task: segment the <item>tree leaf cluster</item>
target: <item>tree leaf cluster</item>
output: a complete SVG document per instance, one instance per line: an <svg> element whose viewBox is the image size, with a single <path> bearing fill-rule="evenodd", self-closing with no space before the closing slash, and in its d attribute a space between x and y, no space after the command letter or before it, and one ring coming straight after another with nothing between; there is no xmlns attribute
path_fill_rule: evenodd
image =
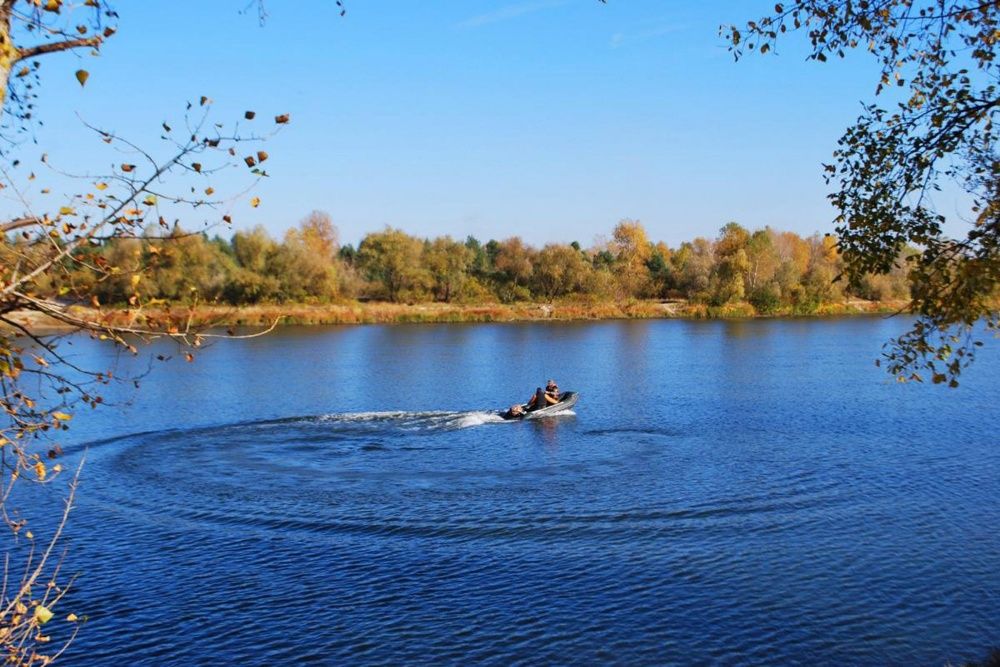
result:
<svg viewBox="0 0 1000 667"><path fill-rule="evenodd" d="M880 68L872 89L875 101L866 103L855 123L844 131L825 173L833 189L830 199L837 211L836 232L844 266L843 278L854 285L870 274L891 274L907 246L918 250L905 256L912 282L912 311L920 317L914 328L886 345L886 367L900 378L916 380L930 379L957 387L960 372L974 359L977 341L1000 324L996 305L1000 286L1000 161L996 123L1000 99L997 47L1000 42L1000 3L959 0L800 0L776 5L773 13L740 27L728 26L723 30L736 57L752 50L775 51L786 32L805 32L811 47L809 58L822 62L856 49L868 52ZM934 195L945 189L964 191L970 203L966 215L948 217Z"/></svg>

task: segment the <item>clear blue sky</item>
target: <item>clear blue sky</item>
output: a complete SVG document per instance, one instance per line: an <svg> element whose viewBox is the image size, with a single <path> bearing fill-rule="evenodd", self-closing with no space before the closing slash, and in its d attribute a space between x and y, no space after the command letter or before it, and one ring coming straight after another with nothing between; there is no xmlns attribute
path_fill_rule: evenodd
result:
<svg viewBox="0 0 1000 667"><path fill-rule="evenodd" d="M713 236L730 219L754 228L769 225L806 234L830 230L831 213L821 172L843 128L852 122L875 86L875 66L860 53L846 62L806 63L804 35L793 35L775 57L751 56L735 63L718 32L719 24L756 18L774 3L749 1L575 0L346 0L348 14L341 19L332 0L298 3L270 1L267 25L259 26L254 13L240 14L247 0L175 1L121 0L120 30L97 58L62 54L44 60L41 145L63 160L77 163L93 153L94 140L83 132L76 114L142 141L156 141L161 120L177 117L185 101L206 94L216 101L216 119L228 120L251 108L268 117L288 111L293 122L268 144L270 177L257 189L263 203L258 209L238 208L236 229L263 223L276 237L314 208L329 212L346 242L356 243L364 233L392 224L416 235L497 238L519 235L531 244L577 240L587 246L625 216L641 220L653 239L675 244L699 235ZM81 65L92 73L86 88L79 88L72 74Z"/></svg>

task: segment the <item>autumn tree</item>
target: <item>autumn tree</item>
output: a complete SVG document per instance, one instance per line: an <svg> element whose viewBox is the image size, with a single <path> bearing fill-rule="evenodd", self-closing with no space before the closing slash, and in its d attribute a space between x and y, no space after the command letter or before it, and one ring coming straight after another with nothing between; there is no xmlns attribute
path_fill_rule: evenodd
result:
<svg viewBox="0 0 1000 667"><path fill-rule="evenodd" d="M652 254L652 248L644 228L638 220L624 219L615 226L608 249L615 258L615 275L619 285L621 298L639 298L647 295L650 287L650 277L647 264Z"/></svg>
<svg viewBox="0 0 1000 667"><path fill-rule="evenodd" d="M520 237L513 237L504 240L496 245L496 253L493 262L498 277L502 283L500 292L501 300L508 301L527 299L531 296L527 286L533 272L533 261L534 250L526 245Z"/></svg>
<svg viewBox="0 0 1000 667"><path fill-rule="evenodd" d="M314 300L327 301L338 296L339 286L337 266L338 232L327 213L314 211L299 223L298 227L290 229L285 234L284 241L273 255L271 273L279 280L279 299L284 300Z"/></svg>
<svg viewBox="0 0 1000 667"><path fill-rule="evenodd" d="M152 226L161 242L172 233L165 216L193 210L209 211L210 222L227 223L232 202L218 197L212 186L213 173L236 162L246 167L250 185L264 174L259 165L268 155L257 146L269 130L249 136L236 131L234 124L209 121L211 101L206 97L191 102L182 117L155 124L162 141L152 148L97 125L81 128L94 136L96 149L113 151L115 167L96 171L84 164L51 166L77 186L55 193L43 187L38 198L24 195L34 174L18 177L23 158L12 157L22 147L11 137L32 122L41 61L48 54L77 49L95 49L115 31L116 12L103 0L72 3L61 0L0 0L0 100L4 138L2 184L23 210L0 223L0 403L6 420L0 425L0 516L9 528L0 605L0 649L9 665L49 664L66 643L49 643L40 628L51 620L68 587L58 576L60 550L56 548L73 504L77 478L70 481L68 497L55 531L44 539L31 529L29 508L12 506L16 487L23 483L51 484L62 472L56 435L67 428L76 408L100 406L102 387L119 379L106 369L79 368L65 353L65 337L43 334L32 324L38 316L136 354L139 342L163 335L189 347L198 347L208 334L189 328L185 319L153 312L148 308L157 252L147 237ZM105 283L114 284L126 307L122 313L109 313L100 297ZM86 84L89 73L81 68L74 74L81 85ZM194 246L206 241L200 235L190 237ZM289 119L280 114L274 118L279 127ZM77 618L71 613L64 619L72 625ZM44 155L39 170L49 169Z"/></svg>
<svg viewBox="0 0 1000 667"><path fill-rule="evenodd" d="M775 281L780 291L780 295L783 302L794 306L805 300L805 296L802 281L809 267L810 251L808 244L798 235L792 232L780 232L773 230L769 230L772 244L775 249L779 262L775 275Z"/></svg>
<svg viewBox="0 0 1000 667"><path fill-rule="evenodd" d="M558 244L548 244L536 255L532 277L532 282L535 293L547 299L552 299L582 292L591 268L589 264L579 251L570 246Z"/></svg>
<svg viewBox="0 0 1000 667"><path fill-rule="evenodd" d="M325 261L331 261L337 256L339 249L339 233L329 214L323 211L314 210L300 222L297 228L290 229L286 234L285 242L300 245L305 251L316 256Z"/></svg>
<svg viewBox="0 0 1000 667"><path fill-rule="evenodd" d="M694 300L708 300L710 284L714 266L714 250L712 241L703 237L699 237L690 242L682 243L678 251L672 255L671 260L677 280L678 288L686 298Z"/></svg>
<svg viewBox="0 0 1000 667"><path fill-rule="evenodd" d="M835 302L843 297L843 284L835 279L843 269L837 246L836 240L829 236L815 234L807 239L810 249L809 264L804 284L805 291L810 309L818 308L821 304Z"/></svg>
<svg viewBox="0 0 1000 667"><path fill-rule="evenodd" d="M825 173L835 189L830 198L837 210L836 231L846 279L856 285L870 275L890 275L904 256L911 282L911 310L919 316L912 329L887 345L884 355L888 370L901 379L921 380L925 372L935 382L957 386L961 371L974 359L980 332L1000 329L1000 203L1000 158L997 151L998 129L995 123L1000 106L1000 62L997 58L1000 3L962 0L795 0L775 5L774 12L743 26L725 28L736 57L750 50L773 52L787 32L806 32L812 60L822 62L859 48L869 53L881 70L873 85L876 101L867 103L855 123L844 132ZM970 202L963 235L948 234L961 220L945 228L945 213L935 205L932 193L950 183L965 190ZM914 254L903 255L908 244L920 249Z"/></svg>
<svg viewBox="0 0 1000 667"><path fill-rule="evenodd" d="M0 102L8 130L13 123L15 129L31 121L39 78L40 58L45 55L69 50L96 49L115 32L117 14L107 3L100 0L89 0L83 3L72 3L61 0L0 0ZM89 76L88 71L80 69L75 74L82 85Z"/></svg>
<svg viewBox="0 0 1000 667"><path fill-rule="evenodd" d="M719 305L735 301L742 301L745 295L745 284L750 267L747 251L750 239L750 233L736 222L730 222L722 228L714 247L716 263L712 284L712 303Z"/></svg>

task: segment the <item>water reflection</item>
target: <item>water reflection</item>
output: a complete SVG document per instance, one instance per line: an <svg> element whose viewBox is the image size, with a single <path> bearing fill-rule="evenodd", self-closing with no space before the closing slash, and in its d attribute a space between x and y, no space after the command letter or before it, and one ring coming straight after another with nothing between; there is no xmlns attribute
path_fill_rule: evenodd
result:
<svg viewBox="0 0 1000 667"><path fill-rule="evenodd" d="M558 453L560 446L560 429L566 427L568 422L575 420L575 414L568 414L566 415L559 415L548 418L530 421L539 435L542 442L547 452L551 454Z"/></svg>

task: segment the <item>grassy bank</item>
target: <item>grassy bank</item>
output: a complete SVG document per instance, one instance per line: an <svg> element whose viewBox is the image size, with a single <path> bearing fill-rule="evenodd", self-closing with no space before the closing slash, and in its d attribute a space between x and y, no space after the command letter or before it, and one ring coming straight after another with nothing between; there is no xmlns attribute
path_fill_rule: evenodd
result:
<svg viewBox="0 0 1000 667"><path fill-rule="evenodd" d="M761 315L750 304L738 303L715 307L682 301L649 301L585 303L577 302L551 303L479 304L475 305L434 303L400 304L378 302L368 303L355 302L338 304L279 304L244 306L201 305L194 307L178 305L156 309L130 310L123 308L107 308L100 310L76 306L72 309L77 316L120 326L134 325L141 326L151 317L158 322L189 323L191 327L220 326L268 326L276 322L295 325L429 323L551 321L627 319L741 319L796 316L834 316L896 312L905 304L853 300L822 305L807 314L788 308ZM58 328L58 323L33 319L26 313L21 319L36 329Z"/></svg>

